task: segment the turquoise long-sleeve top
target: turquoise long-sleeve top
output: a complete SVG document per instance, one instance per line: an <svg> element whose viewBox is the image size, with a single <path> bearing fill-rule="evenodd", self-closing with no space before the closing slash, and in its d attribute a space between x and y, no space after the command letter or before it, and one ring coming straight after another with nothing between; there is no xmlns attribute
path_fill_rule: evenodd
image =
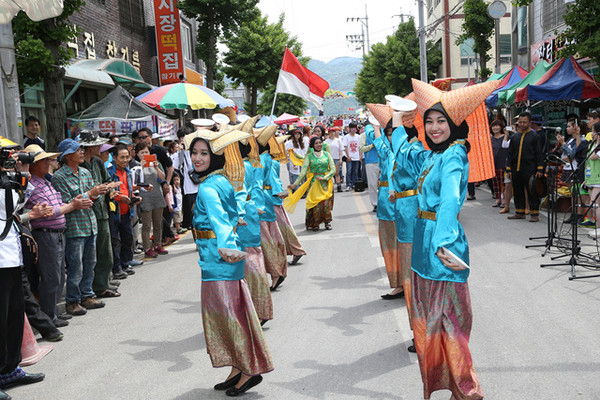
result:
<svg viewBox="0 0 600 400"><path fill-rule="evenodd" d="M270 194L274 205L282 206L284 200L275 195L275 194L283 192L283 186L282 182L280 178L280 162L277 160L272 160L272 168L270 176L270 183L271 189L267 190Z"/></svg>
<svg viewBox="0 0 600 400"><path fill-rule="evenodd" d="M272 186L272 181L271 177L273 168L273 161L268 151L264 151L260 156L260 160L262 167L262 174L257 174L257 176L261 178L263 185L264 194L263 199L265 200L261 205L265 212L266 213L259 215L260 221L276 221L276 216L274 210L273 196L271 194L269 189L264 189L264 186Z"/></svg>
<svg viewBox="0 0 600 400"><path fill-rule="evenodd" d="M396 199L394 203L395 208L397 239L400 243L412 243L414 234L414 224L417 216L418 202L416 196L410 196ZM392 189L397 193L403 192L409 190L413 190L417 188L417 179L418 175L411 173L405 169L399 168L395 162L391 170L390 180ZM403 151L401 144L402 140L399 134L395 132L392 135L392 147L395 157L398 157L398 152ZM425 150L421 142L417 140L411 143L407 143L407 146L414 148L414 150L420 152Z"/></svg>
<svg viewBox="0 0 600 400"><path fill-rule="evenodd" d="M379 183L387 183L387 186L378 186L377 214L377 218L381 220L390 221L395 221L395 203L389 200L389 185L390 187L389 177L395 161L395 157L392 151L391 144L384 134L377 138L374 137L374 129L372 125L366 125L365 130L367 141L373 143L378 157L378 164L380 171Z"/></svg>
<svg viewBox="0 0 600 400"><path fill-rule="evenodd" d="M398 167L418 178L418 206L420 210L436 213L435 220L420 218L416 219L414 227L414 238L412 250L412 269L423 278L439 281L467 282L470 270L455 271L443 265L435 253L442 247L447 248L469 265L469 252L468 243L458 217L465 200L467 190L469 166L466 148L464 142L456 141L442 153L427 151L408 143L406 133L403 127L395 129L400 150L396 154Z"/></svg>
<svg viewBox="0 0 600 400"><path fill-rule="evenodd" d="M252 192L257 193L262 193L262 186L260 192L252 189L256 181L255 176L257 172L248 160L244 160L245 170L244 182L242 190L235 192L239 214L248 225L242 225L237 227L237 233L241 241L244 248L249 247L259 247L261 244L260 227L260 223L257 205L255 201L252 197Z"/></svg>
<svg viewBox="0 0 600 400"><path fill-rule="evenodd" d="M213 231L217 238L211 239L196 239L199 255L199 264L202 270L202 281L208 281L239 280L244 278L245 260L235 263L226 263L218 253L219 248L233 249L243 251L244 249L239 237L235 231L239 216L233 187L227 178L220 172L215 172L205 178L199 185L194 211L192 224L195 229L201 231Z"/></svg>

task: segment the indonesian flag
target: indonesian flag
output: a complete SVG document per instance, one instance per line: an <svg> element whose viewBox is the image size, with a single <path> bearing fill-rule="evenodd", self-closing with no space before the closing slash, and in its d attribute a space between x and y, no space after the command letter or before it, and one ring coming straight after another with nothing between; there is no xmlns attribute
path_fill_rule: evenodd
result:
<svg viewBox="0 0 600 400"><path fill-rule="evenodd" d="M313 103L317 106L319 110L322 110L322 104L325 91L329 88L329 83L319 76L302 65L290 50L286 47L283 59L282 64L277 83L276 92L290 94L297 96Z"/></svg>

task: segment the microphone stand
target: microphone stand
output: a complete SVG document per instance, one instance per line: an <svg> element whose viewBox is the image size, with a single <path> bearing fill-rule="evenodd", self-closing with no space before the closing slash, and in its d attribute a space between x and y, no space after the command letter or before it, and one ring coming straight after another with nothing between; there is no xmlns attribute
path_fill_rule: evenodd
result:
<svg viewBox="0 0 600 400"><path fill-rule="evenodd" d="M579 262L578 258L582 257L592 261L596 261L593 257L581 253L580 243L578 239L578 225L577 210L580 205L579 203L581 199L580 191L581 187L578 175L580 168L585 167L585 163L588 159L590 155L600 150L600 144L593 151L589 153L583 161L577 168L573 168L572 159L570 162L572 169L571 182L573 183L571 193L572 206L571 215L571 240L570 253L565 253L564 255L550 258L553 260L564 257L570 257L568 262L564 263L546 264L541 264L540 267L544 268L550 266L571 266L571 275L568 280L596 277L600 277L600 274L584 276L577 276L575 272L575 267L579 266L587 268L599 269L600 265L594 265ZM589 210L592 206L582 206Z"/></svg>
<svg viewBox="0 0 600 400"><path fill-rule="evenodd" d="M555 240L564 240L559 237L558 232L557 204L558 198L557 187L556 183L558 178L558 166L555 164L557 160L555 160L549 156L545 159L548 164L547 174L548 190L548 202L547 235L538 237L530 237L529 240L545 239L545 244L527 245L524 247L529 248L546 247L541 256L544 257L551 247L556 247L560 249L566 249L566 245L555 244Z"/></svg>

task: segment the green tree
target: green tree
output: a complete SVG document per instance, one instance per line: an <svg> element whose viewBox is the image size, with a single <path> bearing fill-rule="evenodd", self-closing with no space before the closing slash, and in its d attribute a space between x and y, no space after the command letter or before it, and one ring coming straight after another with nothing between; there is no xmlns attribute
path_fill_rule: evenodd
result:
<svg viewBox="0 0 600 400"><path fill-rule="evenodd" d="M85 4L85 0L65 0L63 13L58 17L37 22L32 21L24 12L20 12L12 21L16 54L18 77L20 85L34 85L43 80L45 109L47 128L47 149L55 149L60 141L64 138L66 114L63 98L63 86L64 66L68 64L73 55L70 49L62 45L74 39L78 32L69 22L69 18L74 12L79 12Z"/></svg>
<svg viewBox="0 0 600 400"><path fill-rule="evenodd" d="M285 112L295 115L302 116L307 106L306 102L301 98L293 95L278 93L274 111L273 113L278 116ZM260 103L257 110L259 114L266 115L270 115L274 97L276 85L276 83L270 85L263 91L260 99Z"/></svg>
<svg viewBox="0 0 600 400"><path fill-rule="evenodd" d="M217 65L217 42L221 37L223 33L227 34L237 29L242 22L252 20L256 15L259 10L255 7L259 0L180 0L176 6L189 18L195 18L198 23L198 30L196 50L196 55L205 62L207 67L206 80L207 86L212 89Z"/></svg>
<svg viewBox="0 0 600 400"><path fill-rule="evenodd" d="M384 103L384 95L389 94L406 95L412 91L411 78L420 76L419 43L413 18L407 22L400 24L396 32L392 35L387 37L386 43L378 43L372 46L371 51L364 57L362 69L358 75L355 85L355 93L360 103ZM432 43L428 43L427 61L429 78L433 79L441 63L441 50Z"/></svg>
<svg viewBox="0 0 600 400"><path fill-rule="evenodd" d="M567 12L564 16L564 20L567 25L567 30L560 35L568 43L561 51L559 55L565 57L572 55L577 54L581 57L588 57L597 64L600 63L600 20L590 16L600 15L600 2L596 0L578 0L578 1L567 4Z"/></svg>
<svg viewBox="0 0 600 400"><path fill-rule="evenodd" d="M482 0L465 0L463 6L463 10L465 17L462 26L463 34L460 35L456 41L457 45L464 43L467 39L472 38L474 41L473 51L478 55L480 68L479 73L483 80L487 79L492 71L486 67L487 63L491 58L488 53L492 47L490 40L494 31L494 20L488 15L487 10L488 5Z"/></svg>
<svg viewBox="0 0 600 400"><path fill-rule="evenodd" d="M269 24L266 16L261 16L260 11L258 16L252 20L241 24L240 29L233 33L226 36L224 43L228 48L223 60L225 64L224 71L227 76L233 80L234 85L238 86L242 84L249 90L251 95L248 110L251 115L255 115L257 110L258 91L266 88L269 84L273 84L277 79L282 57L286 46L298 57L301 53L301 46L296 37L292 37L284 28L285 15L281 14L277 22L273 24Z"/></svg>

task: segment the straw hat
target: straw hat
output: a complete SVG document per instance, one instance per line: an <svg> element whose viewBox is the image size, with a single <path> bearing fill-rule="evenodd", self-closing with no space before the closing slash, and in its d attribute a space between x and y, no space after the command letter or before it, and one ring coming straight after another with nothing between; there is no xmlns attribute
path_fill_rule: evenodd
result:
<svg viewBox="0 0 600 400"><path fill-rule="evenodd" d="M218 138L222 136L226 133L225 131L215 132L210 130L204 129L199 129L192 133L185 136L184 139L184 143L187 149L189 149L193 140L196 138L200 138L209 141L209 142Z"/></svg>
<svg viewBox="0 0 600 400"><path fill-rule="evenodd" d="M444 92L437 88L431 85L413 78L412 83L415 95L415 100L419 114L423 117L425 112L435 104L440 102L450 118L456 126L460 126L466 119L496 88L501 81L496 80L454 90L448 92Z"/></svg>
<svg viewBox="0 0 600 400"><path fill-rule="evenodd" d="M390 120L391 120L393 115L393 111L390 106L386 105L380 104L367 103L366 105L369 110L378 123L382 128L385 128Z"/></svg>
<svg viewBox="0 0 600 400"><path fill-rule="evenodd" d="M249 133L253 130L252 129L258 120L261 116L259 115L252 117L250 117L246 115L241 115L239 120L241 121L240 123L234 126L234 129ZM241 118L244 117L246 118Z"/></svg>
<svg viewBox="0 0 600 400"><path fill-rule="evenodd" d="M250 133L243 132L238 130L230 130L225 133L214 139L210 140L211 149L213 153L221 156L224 152L225 147L236 142L246 139L246 140L252 136Z"/></svg>
<svg viewBox="0 0 600 400"><path fill-rule="evenodd" d="M95 131L84 130L80 131L77 139L81 145L85 147L100 146L108 142L109 140L105 138L100 137L100 131Z"/></svg>
<svg viewBox="0 0 600 400"><path fill-rule="evenodd" d="M263 146L266 146L270 138L274 135L277 130L277 125L268 125L268 126L258 129L253 129L253 133L258 143Z"/></svg>
<svg viewBox="0 0 600 400"><path fill-rule="evenodd" d="M53 153L45 152L39 145L33 144L28 146L24 149L26 152L35 154L34 161L34 163L47 158L54 158L58 157L61 153Z"/></svg>
<svg viewBox="0 0 600 400"><path fill-rule="evenodd" d="M289 139L290 135L280 135L282 136L277 136L276 139L277 143L279 144L283 143Z"/></svg>

